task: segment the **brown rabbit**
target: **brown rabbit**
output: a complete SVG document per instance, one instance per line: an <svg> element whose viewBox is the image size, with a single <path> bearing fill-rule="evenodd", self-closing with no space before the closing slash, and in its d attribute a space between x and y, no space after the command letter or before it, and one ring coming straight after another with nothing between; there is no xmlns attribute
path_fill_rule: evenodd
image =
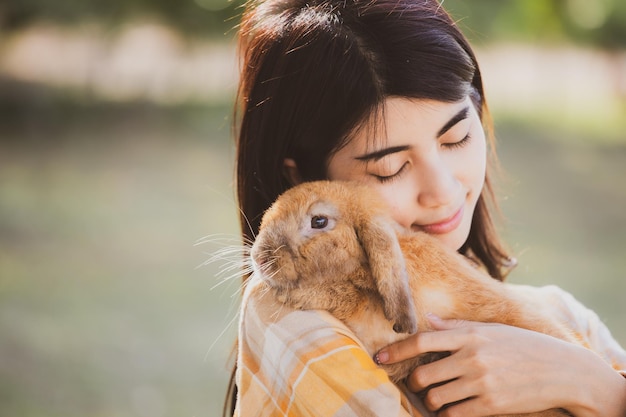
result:
<svg viewBox="0 0 626 417"><path fill-rule="evenodd" d="M267 285L262 290L270 290L279 301L293 308L326 310L345 323L357 336L371 355L390 343L400 340L419 330L430 330L426 316L429 311L441 317L484 322L497 322L542 332L567 341L577 342L573 334L564 326L549 317L542 317L533 302L517 291L515 286L492 279L456 252L443 247L436 239L424 233L408 231L401 228L389 217L387 208L372 189L355 183L319 181L300 184L281 195L263 217L260 230L251 252L256 271ZM435 359L431 355L384 367L394 382L400 382L418 365ZM571 414L558 409L524 416L562 416Z"/></svg>

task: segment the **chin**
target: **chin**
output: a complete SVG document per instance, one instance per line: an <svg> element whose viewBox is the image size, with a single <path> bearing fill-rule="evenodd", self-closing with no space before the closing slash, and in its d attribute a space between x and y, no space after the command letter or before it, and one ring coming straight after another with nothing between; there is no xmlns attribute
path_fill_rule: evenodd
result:
<svg viewBox="0 0 626 417"><path fill-rule="evenodd" d="M435 238L445 246L452 250L458 251L461 248L465 241L453 232L445 234L431 234L431 236Z"/></svg>
<svg viewBox="0 0 626 417"><path fill-rule="evenodd" d="M464 228L462 224L460 227L448 233L440 235L432 235L436 238L446 246L451 249L457 251L465 244L469 236L469 228Z"/></svg>

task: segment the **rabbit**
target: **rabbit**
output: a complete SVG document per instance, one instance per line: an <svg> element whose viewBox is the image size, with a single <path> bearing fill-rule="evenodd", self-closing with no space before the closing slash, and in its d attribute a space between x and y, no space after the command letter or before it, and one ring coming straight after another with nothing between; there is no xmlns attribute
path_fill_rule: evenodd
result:
<svg viewBox="0 0 626 417"><path fill-rule="evenodd" d="M425 315L432 313L440 317L483 322L497 322L541 332L574 343L579 343L577 337L564 325L539 313L540 308L511 285L493 279L458 253L445 247L429 234L402 229L389 215L387 207L370 187L354 182L330 181L304 182L284 192L264 214L259 232L250 251L255 272L263 284L263 291L269 291L280 302L292 308L326 310L347 325L362 343L370 355L390 344L418 331L431 330ZM431 354L391 365L382 365L392 381L399 383L417 366L447 354ZM525 416L559 416L570 415L564 410L550 410Z"/></svg>

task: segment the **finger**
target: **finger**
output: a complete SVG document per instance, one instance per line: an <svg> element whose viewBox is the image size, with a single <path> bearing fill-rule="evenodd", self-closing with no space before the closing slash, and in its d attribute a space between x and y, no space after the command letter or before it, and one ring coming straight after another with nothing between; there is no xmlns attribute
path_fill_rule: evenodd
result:
<svg viewBox="0 0 626 417"><path fill-rule="evenodd" d="M390 345L380 351L374 356L374 360L379 364L389 364L399 362L407 359L412 358L424 353L435 352L453 352L458 350L466 344L468 335L473 334L480 326L493 326L498 324L477 322L454 319L445 320L433 315L428 315L428 318L435 330L426 332L420 332L409 337L403 340Z"/></svg>
<svg viewBox="0 0 626 417"><path fill-rule="evenodd" d="M461 367L456 364L457 360L454 356L449 356L418 367L407 377L407 387L414 392L418 392L436 384L454 380L462 376Z"/></svg>
<svg viewBox="0 0 626 417"><path fill-rule="evenodd" d="M493 325L493 323L489 323L477 322L459 319L443 319L436 315L432 314L428 314L427 318L433 329L438 330L448 330L457 329L480 325L486 326L487 325Z"/></svg>
<svg viewBox="0 0 626 417"><path fill-rule="evenodd" d="M454 351L458 350L462 345L460 339L460 335L455 335L453 331L442 330L442 331L421 332L413 335L403 340L390 345L379 351L374 357L375 361L380 364L391 364L415 357L424 353Z"/></svg>
<svg viewBox="0 0 626 417"><path fill-rule="evenodd" d="M447 383L430 389L424 398L424 404L429 410L434 411L440 410L445 406L449 404L453 405L459 402L470 399L476 394L472 389L472 384L465 383L461 380L454 380ZM467 414L457 414L465 416Z"/></svg>
<svg viewBox="0 0 626 417"><path fill-rule="evenodd" d="M487 409L477 397L473 397L466 400L451 404L450 406L446 407L441 411L437 413L437 417L479 417L487 415L501 414L492 409Z"/></svg>

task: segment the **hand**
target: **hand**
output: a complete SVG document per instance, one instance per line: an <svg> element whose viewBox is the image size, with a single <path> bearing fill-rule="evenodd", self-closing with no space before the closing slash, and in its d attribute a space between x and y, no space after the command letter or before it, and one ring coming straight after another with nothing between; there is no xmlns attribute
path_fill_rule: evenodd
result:
<svg viewBox="0 0 626 417"><path fill-rule="evenodd" d="M384 349L377 355L381 363L394 363L429 352L450 352L451 355L435 362L418 367L407 379L408 388L416 392L427 390L425 404L431 411L442 410L438 415L444 417L460 416L475 417L499 414L529 413L554 408L564 408L578 416L624 416L626 412L626 380L594 353L586 349L540 333L501 324L489 324L455 320L443 320L431 315L429 319L435 331L419 333Z"/></svg>

